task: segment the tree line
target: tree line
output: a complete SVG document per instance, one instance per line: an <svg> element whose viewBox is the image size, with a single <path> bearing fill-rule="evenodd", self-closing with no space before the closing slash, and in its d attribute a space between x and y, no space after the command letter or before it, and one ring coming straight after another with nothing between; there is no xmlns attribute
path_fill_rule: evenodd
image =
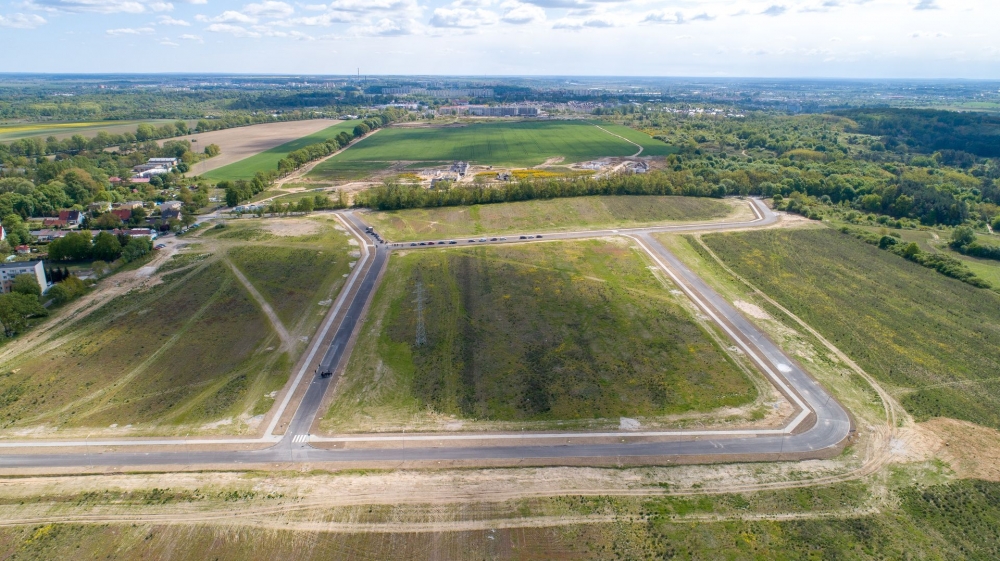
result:
<svg viewBox="0 0 1000 561"><path fill-rule="evenodd" d="M463 185L440 189L425 189L419 186L389 182L361 192L355 197L355 206L384 210L486 204L541 199L602 195L678 195L700 197L723 197L730 193L717 185L713 185L689 173L670 171L656 171L638 175L615 175L598 179L591 178L534 180L527 179L512 183Z"/></svg>
<svg viewBox="0 0 1000 561"><path fill-rule="evenodd" d="M354 140L361 138L372 131L390 124L405 114L391 109L363 120L363 121L354 127L353 135L343 131L335 137L313 144L292 152L278 162L276 170L258 171L251 180L222 181L217 184L217 188L225 190L226 204L231 207L250 200L255 196L272 186L277 178L288 174L309 162L325 157L347 146Z"/></svg>

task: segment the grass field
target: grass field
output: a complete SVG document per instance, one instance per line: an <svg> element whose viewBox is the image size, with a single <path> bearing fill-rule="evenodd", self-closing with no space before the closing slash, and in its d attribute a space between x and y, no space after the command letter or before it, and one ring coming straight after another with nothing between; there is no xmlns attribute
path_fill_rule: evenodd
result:
<svg viewBox="0 0 1000 561"><path fill-rule="evenodd" d="M353 181L363 179L376 172L382 171L391 167L392 162L384 161L360 161L344 160L339 157L334 157L317 165L307 176L318 180L331 181ZM380 131L379 135L385 133Z"/></svg>
<svg viewBox="0 0 1000 561"><path fill-rule="evenodd" d="M610 419L616 426L619 416L651 417L747 404L756 398L756 387L652 273L635 249L624 241L595 241L410 253L393 257L361 337L322 427L337 432L417 426L430 415L485 421L536 421Z"/></svg>
<svg viewBox="0 0 1000 561"><path fill-rule="evenodd" d="M342 132L352 132L357 123L352 121L348 121L331 126L320 131L277 146L220 168L203 173L201 176L214 181L244 179L250 179L258 171L265 171L276 170L278 162L290 153L309 145L319 143L336 136Z"/></svg>
<svg viewBox="0 0 1000 561"><path fill-rule="evenodd" d="M643 147L642 155L655 156L673 153L675 149L640 132L621 126L601 123L606 132L585 121L527 121L521 122L478 123L460 126L416 128L412 127L392 127L384 130L312 170L309 176L318 180L328 179L356 168L377 168L379 163L403 161L433 162L463 160L476 164L518 167L529 167L541 164L552 158L563 158L562 163L574 163L603 157L630 156L639 151L636 146L613 135L623 136Z"/></svg>
<svg viewBox="0 0 1000 561"><path fill-rule="evenodd" d="M67 138L77 134L89 138L101 131L117 134L128 132L134 133L139 124L147 123L157 126L167 123L173 123L177 120L155 120L118 121L65 122L61 123L47 122L40 122L0 125L0 143L25 138L54 136L59 139Z"/></svg>
<svg viewBox="0 0 1000 561"><path fill-rule="evenodd" d="M484 234L501 234L534 231L554 231L585 227L589 228L634 227L680 220L691 221L705 221L725 218L737 211L729 201L701 198L645 196L611 196L541 200L462 207L451 207L368 213L364 218L388 240L402 241Z"/></svg>
<svg viewBox="0 0 1000 561"><path fill-rule="evenodd" d="M40 426L73 434L83 431L131 426L128 434L188 434L196 431L245 433L254 430L252 419L267 412L273 403L273 393L286 383L292 366L306 345L297 337L309 337L329 308L328 303L342 285L351 260L348 236L327 219L245 221L192 238L192 248L169 259L158 269L163 281L145 290L132 290L89 312L77 321L57 328L50 338L6 361L0 368L0 428L13 431ZM241 270L249 283L275 312L289 335L283 340L256 298L232 270L227 258Z"/></svg>
<svg viewBox="0 0 1000 561"><path fill-rule="evenodd" d="M704 241L727 265L808 323L860 364L889 389L918 420L939 416L961 419L1000 429L1000 343L1000 294L969 286L831 229L747 232L704 236Z"/></svg>

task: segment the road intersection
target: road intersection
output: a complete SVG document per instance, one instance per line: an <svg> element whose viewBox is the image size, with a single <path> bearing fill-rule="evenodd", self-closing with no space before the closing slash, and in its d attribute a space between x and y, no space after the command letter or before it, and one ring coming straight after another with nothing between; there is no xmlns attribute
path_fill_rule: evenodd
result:
<svg viewBox="0 0 1000 561"><path fill-rule="evenodd" d="M569 461L616 462L628 457L632 463L669 458L704 461L746 459L775 460L827 456L835 453L852 432L852 421L842 406L781 349L655 239L652 234L665 232L720 231L772 226L778 219L760 200L749 201L756 218L745 222L692 224L656 227L552 233L527 241L511 235L508 240L488 243L536 243L613 236L628 236L691 299L699 311L716 323L796 408L788 424L777 429L590 432L358 435L319 437L310 434L330 386L336 386L337 376L322 377L315 374L320 361L342 369L389 257L401 244L375 243L362 219L352 211L339 212L340 217L362 244L362 256L307 351L307 358L288 386L261 438L144 439L83 441L0 441L0 468L62 469L87 467L152 468L300 463L380 466L388 463L461 461L467 464L527 461L559 463ZM404 246L408 249L436 249L441 246ZM38 452L39 448L53 448L52 453ZM4 454L4 449L22 449Z"/></svg>

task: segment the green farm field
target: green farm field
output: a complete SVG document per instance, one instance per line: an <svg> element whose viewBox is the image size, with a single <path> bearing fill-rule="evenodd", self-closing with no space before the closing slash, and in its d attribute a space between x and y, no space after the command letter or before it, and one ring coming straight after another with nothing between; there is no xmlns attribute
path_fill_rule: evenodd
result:
<svg viewBox="0 0 1000 561"><path fill-rule="evenodd" d="M672 196L597 196L547 200L538 200L463 207L451 207L368 213L363 217L388 240L403 241L485 234L501 234L534 231L548 232L577 228L637 227L674 221L704 221L739 218L744 214L751 217L747 204L726 200Z"/></svg>
<svg viewBox="0 0 1000 561"><path fill-rule="evenodd" d="M328 139L333 138L343 132L351 133L357 123L352 121L337 124L317 132L267 150L225 166L202 174L204 178L215 181L245 179L251 179L257 171L268 171L277 169L278 162L292 152L313 144L320 143Z"/></svg>
<svg viewBox="0 0 1000 561"><path fill-rule="evenodd" d="M599 123L603 131L593 123L582 121L526 121L522 122L476 123L461 126L393 127L384 130L318 166L308 176L317 180L328 179L358 166L359 161L376 168L376 162L434 162L462 160L476 164L521 167L537 166L553 158L562 158L561 163L572 163L605 157L631 156L639 150L635 145L614 135L622 136L643 147L642 155L653 156L675 153L676 149L635 130L619 125Z"/></svg>
<svg viewBox="0 0 1000 561"><path fill-rule="evenodd" d="M889 389L918 421L940 416L964 420L1000 429L1000 350L1000 294L972 287L831 229L813 230L777 230L703 236L703 240L729 267L816 329Z"/></svg>
<svg viewBox="0 0 1000 561"><path fill-rule="evenodd" d="M49 430L72 435L100 431L113 435L217 433L252 433L256 418L271 409L274 392L282 388L305 345L298 337L310 337L329 308L323 304L340 290L351 259L349 237L326 218L313 220L297 219L250 224L249 220L191 240L191 247L161 264L149 288L128 291L54 329L52 335L4 361L0 368L0 429L15 430L43 425ZM280 318L281 330L262 312L266 303ZM111 277L97 290L108 290L116 280Z"/></svg>
<svg viewBox="0 0 1000 561"><path fill-rule="evenodd" d="M134 133L138 125L144 123L158 126L168 123L173 123L177 120L161 119L151 120L123 121L104 121L64 122L60 123L48 122L41 123L37 122L0 125L0 142L4 142L16 140L23 138L55 136L59 140L78 134L88 138L93 136L102 130L111 134L121 134L127 132Z"/></svg>
<svg viewBox="0 0 1000 561"><path fill-rule="evenodd" d="M622 415L655 421L655 417L746 405L757 397L756 385L719 345L716 332L708 332L650 270L638 250L623 240L578 242L418 252L394 254L363 331L322 426L327 432L440 429L438 421L457 418L467 422L527 423L519 426L593 426L617 425Z"/></svg>

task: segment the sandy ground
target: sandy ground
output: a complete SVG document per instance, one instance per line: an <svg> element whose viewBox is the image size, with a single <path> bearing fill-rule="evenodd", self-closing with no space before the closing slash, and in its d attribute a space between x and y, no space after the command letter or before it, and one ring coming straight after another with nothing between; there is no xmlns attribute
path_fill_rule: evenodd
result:
<svg viewBox="0 0 1000 561"><path fill-rule="evenodd" d="M316 119L312 120L270 123L197 134L168 140L191 140L195 151L201 151L210 144L218 144L222 151L220 155L198 163L191 167L189 175L199 175L225 166L269 149L327 128L341 122L336 120Z"/></svg>

